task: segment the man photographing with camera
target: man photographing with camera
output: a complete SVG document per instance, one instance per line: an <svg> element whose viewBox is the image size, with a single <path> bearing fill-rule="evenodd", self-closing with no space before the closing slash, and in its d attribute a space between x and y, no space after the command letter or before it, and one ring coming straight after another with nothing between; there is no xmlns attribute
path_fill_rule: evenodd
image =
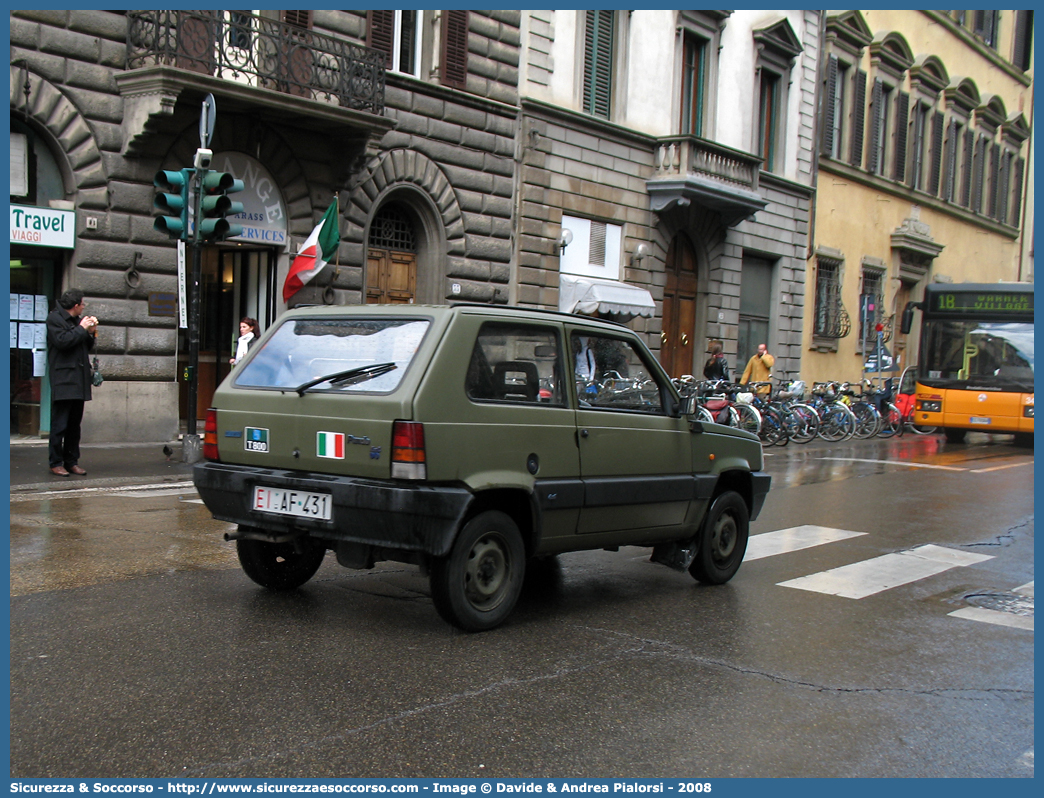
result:
<svg viewBox="0 0 1044 798"><path fill-rule="evenodd" d="M92 372L89 355L95 344L98 321L96 317L82 315L85 308L83 291L71 289L64 292L58 300L58 307L51 311L47 318L48 368L52 398L49 446L49 466L52 473L59 476L85 475L86 471L78 465L80 453L81 424L85 401L91 400Z"/></svg>

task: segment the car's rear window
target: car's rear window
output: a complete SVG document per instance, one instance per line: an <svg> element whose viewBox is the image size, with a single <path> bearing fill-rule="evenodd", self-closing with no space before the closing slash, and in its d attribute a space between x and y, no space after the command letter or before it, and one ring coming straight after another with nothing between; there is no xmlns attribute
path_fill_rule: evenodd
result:
<svg viewBox="0 0 1044 798"><path fill-rule="evenodd" d="M237 387L254 388L297 389L319 379L309 390L320 391L372 393L389 393L397 388L419 347L430 325L429 319L340 319L287 319L274 333L235 373L233 384Z"/></svg>

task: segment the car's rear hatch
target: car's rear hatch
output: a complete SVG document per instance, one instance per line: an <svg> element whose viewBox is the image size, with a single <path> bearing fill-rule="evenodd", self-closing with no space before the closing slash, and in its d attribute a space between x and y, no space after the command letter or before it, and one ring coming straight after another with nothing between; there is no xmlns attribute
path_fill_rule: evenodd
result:
<svg viewBox="0 0 1044 798"><path fill-rule="evenodd" d="M276 329L264 337L215 393L218 455L222 462L269 468L381 479L390 478L392 432L395 420L410 420L413 391L428 358L422 354L437 336L435 320L413 308L398 313L339 308L285 315Z"/></svg>

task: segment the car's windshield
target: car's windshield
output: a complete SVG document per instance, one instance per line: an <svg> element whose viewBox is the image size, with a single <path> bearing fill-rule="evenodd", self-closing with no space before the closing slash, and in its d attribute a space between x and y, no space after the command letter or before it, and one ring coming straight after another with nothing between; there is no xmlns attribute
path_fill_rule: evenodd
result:
<svg viewBox="0 0 1044 798"><path fill-rule="evenodd" d="M392 391L399 385L430 324L428 320L406 319L321 319L294 319L284 322L236 374L233 384L238 387L296 390L311 381L324 377L334 378L351 370L384 367L367 370L373 375L370 379L322 381L309 390L315 391L384 393Z"/></svg>
<svg viewBox="0 0 1044 798"><path fill-rule="evenodd" d="M929 380L968 381L985 387L992 386L1031 390L1033 382L1034 336L1033 323L956 322L928 320L925 338L927 351L922 354L922 378Z"/></svg>

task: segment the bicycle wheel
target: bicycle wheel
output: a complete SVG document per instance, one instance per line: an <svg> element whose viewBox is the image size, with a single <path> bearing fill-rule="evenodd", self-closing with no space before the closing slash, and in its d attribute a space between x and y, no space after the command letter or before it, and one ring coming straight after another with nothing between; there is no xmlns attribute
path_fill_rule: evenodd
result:
<svg viewBox="0 0 1044 798"><path fill-rule="evenodd" d="M761 415L757 409L750 405L742 404L737 404L732 406L738 417L736 426L753 434L758 435L762 425L762 419Z"/></svg>
<svg viewBox="0 0 1044 798"><path fill-rule="evenodd" d="M901 413L894 404L886 403L882 415L881 424L878 434L879 437L888 438L894 436L902 436L904 425Z"/></svg>
<svg viewBox="0 0 1044 798"><path fill-rule="evenodd" d="M826 408L821 416L821 423L818 432L819 437L829 442L840 442L852 436L856 427L855 416L849 408L840 403L834 403Z"/></svg>
<svg viewBox="0 0 1044 798"><path fill-rule="evenodd" d="M780 412L771 407L766 407L760 411L762 415L762 422L759 436L766 445L773 445L786 446L789 442L789 434Z"/></svg>
<svg viewBox="0 0 1044 798"><path fill-rule="evenodd" d="M866 402L854 402L850 408L856 419L856 426L853 434L856 439L863 440L871 438L879 431L881 423L881 416L874 406Z"/></svg>
<svg viewBox="0 0 1044 798"><path fill-rule="evenodd" d="M787 407L784 419L788 429L789 439L799 444L807 444L816 438L820 425L820 417L812 406L801 403L795 403Z"/></svg>

